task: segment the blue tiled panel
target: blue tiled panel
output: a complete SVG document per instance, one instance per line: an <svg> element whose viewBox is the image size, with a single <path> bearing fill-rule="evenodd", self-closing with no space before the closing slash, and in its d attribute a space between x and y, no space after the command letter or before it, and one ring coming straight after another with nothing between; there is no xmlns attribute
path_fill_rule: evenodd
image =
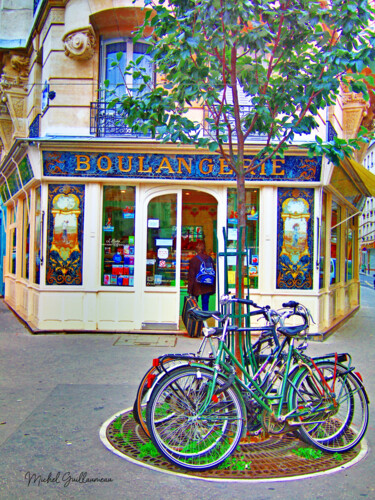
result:
<svg viewBox="0 0 375 500"><path fill-rule="evenodd" d="M312 289L313 285L313 234L314 212L314 189L308 188L304 189L294 188L278 188L278 208L277 231L277 266L276 287L279 289ZM301 206L304 210L299 210Z"/></svg>
<svg viewBox="0 0 375 500"><path fill-rule="evenodd" d="M39 115L38 113L32 122L29 127L29 137L32 138L39 137L40 131L40 113Z"/></svg>
<svg viewBox="0 0 375 500"><path fill-rule="evenodd" d="M229 180L235 178L234 174L218 155L171 155L128 153L124 154L114 153L65 152L43 152L43 167L44 175L54 177L70 176L79 177L102 178L111 177L129 179L129 178L209 180ZM250 181L295 181L312 182L320 180L322 161L321 157L311 158L300 156L285 156L285 159L269 160L263 165L246 174L246 179Z"/></svg>
<svg viewBox="0 0 375 500"><path fill-rule="evenodd" d="M82 285L83 241L84 201L85 185L78 185L60 184L58 185L49 185L48 194L48 231L47 248L46 271L46 285ZM58 207L56 201L59 196L64 198L64 204ZM70 226L64 225L64 219L70 220Z"/></svg>

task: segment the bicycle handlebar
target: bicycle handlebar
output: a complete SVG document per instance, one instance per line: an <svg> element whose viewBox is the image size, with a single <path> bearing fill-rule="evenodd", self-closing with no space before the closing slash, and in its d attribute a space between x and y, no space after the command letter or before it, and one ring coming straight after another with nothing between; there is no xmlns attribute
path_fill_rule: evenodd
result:
<svg viewBox="0 0 375 500"><path fill-rule="evenodd" d="M282 307L292 307L294 308L298 307L299 303L295 301L292 300L288 302L282 304Z"/></svg>

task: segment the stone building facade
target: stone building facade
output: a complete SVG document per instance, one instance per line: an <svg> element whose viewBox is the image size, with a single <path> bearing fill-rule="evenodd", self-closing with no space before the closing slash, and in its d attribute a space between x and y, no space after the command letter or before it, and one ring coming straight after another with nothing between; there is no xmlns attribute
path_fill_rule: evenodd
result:
<svg viewBox="0 0 375 500"><path fill-rule="evenodd" d="M145 15L140 3L127 0L24 0L11 3L0 11L0 62L0 193L7 212L6 232L7 245L4 263L5 301L35 331L179 331L181 306L186 290L187 264L197 241L204 238L209 252L216 258L224 248L223 227L230 247L234 247L237 235L235 178L223 160L208 151L154 142L147 136L136 136L122 124L116 108L110 110L102 89L106 79L114 88L121 80L111 69L111 59L121 52L133 60L145 51L145 40L133 44L132 33ZM358 218L366 197L371 195L372 183L363 174L361 163L366 151L365 145L356 158L334 166L322 158L308 158L297 142L287 156L271 162L251 174L247 182L247 207L249 275L244 279L255 302L279 307L288 299L300 300L310 309L316 321L315 330L327 332L359 307ZM373 106L356 97L342 86L340 98L320 116L318 135L325 140L335 135L347 138L356 136L361 124L372 120ZM261 138L253 138L246 149L249 157L260 148ZM223 290L224 263L218 258L218 291ZM234 262L228 259L228 286L234 286ZM204 121L204 109L192 108L192 114ZM135 84L132 75L128 75L128 85ZM310 138L301 136L300 144ZM215 307L216 296L209 306Z"/></svg>

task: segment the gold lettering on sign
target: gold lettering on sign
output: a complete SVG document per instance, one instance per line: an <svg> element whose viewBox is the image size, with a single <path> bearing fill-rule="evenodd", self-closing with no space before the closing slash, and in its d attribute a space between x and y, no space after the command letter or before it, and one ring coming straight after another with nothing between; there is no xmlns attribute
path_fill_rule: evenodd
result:
<svg viewBox="0 0 375 500"><path fill-rule="evenodd" d="M152 173L152 169L151 165L147 170L144 170L144 166L143 163L144 157L142 156L140 156L138 157L139 163L138 173Z"/></svg>
<svg viewBox="0 0 375 500"><path fill-rule="evenodd" d="M167 158L165 157L164 157L161 162L157 170L156 169L156 173L161 173L161 170L164 169L168 170L169 173L173 174L174 172Z"/></svg>
<svg viewBox="0 0 375 500"><path fill-rule="evenodd" d="M202 174L210 174L212 171L213 166L213 162L212 160L207 158L204 158L200 161L199 165L199 169Z"/></svg>
<svg viewBox="0 0 375 500"><path fill-rule="evenodd" d="M127 157L129 162L128 167L127 169L123 168L122 163L123 165L123 156L119 156L118 158L119 162L119 170L126 173L131 171L132 165L132 156L129 156Z"/></svg>
<svg viewBox="0 0 375 500"><path fill-rule="evenodd" d="M224 159L220 158L220 169L219 173L223 175L229 175L232 173L232 169L229 167L227 163Z"/></svg>
<svg viewBox="0 0 375 500"><path fill-rule="evenodd" d="M76 155L77 161L76 171L86 171L90 169L90 157L87 155ZM85 168L81 168L81 165L85 165Z"/></svg>
<svg viewBox="0 0 375 500"><path fill-rule="evenodd" d="M285 159L274 159L272 160L273 168L272 175L285 175L285 171L284 169L279 171L278 169L281 169L282 167L280 164L279 166L277 162L285 163Z"/></svg>
<svg viewBox="0 0 375 500"><path fill-rule="evenodd" d="M99 170L104 171L108 171L110 170L112 166L112 162L110 158L106 155L102 155L104 156L99 157L97 161L97 166ZM103 159L106 159L107 161L107 166L106 168L102 167L102 163L101 165Z"/></svg>
<svg viewBox="0 0 375 500"><path fill-rule="evenodd" d="M266 165L265 161L261 166L261 170L259 174L260 175L266 175L266 170L265 172Z"/></svg>
<svg viewBox="0 0 375 500"><path fill-rule="evenodd" d="M189 174L191 174L192 162L192 158L189 158L189 165L187 162L184 158L178 158L178 170L177 172L178 174L182 174L181 165L183 164Z"/></svg>

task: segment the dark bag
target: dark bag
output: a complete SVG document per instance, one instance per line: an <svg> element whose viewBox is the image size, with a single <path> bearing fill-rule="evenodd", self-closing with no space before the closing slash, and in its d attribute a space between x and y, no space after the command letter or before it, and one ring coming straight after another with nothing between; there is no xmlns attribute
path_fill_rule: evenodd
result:
<svg viewBox="0 0 375 500"><path fill-rule="evenodd" d="M197 255L198 259L202 262L201 263L200 269L196 276L196 280L198 283L211 285L215 283L215 271L212 258L208 257L205 261L200 255Z"/></svg>
<svg viewBox="0 0 375 500"><path fill-rule="evenodd" d="M182 320L185 326L190 337L197 337L201 336L203 325L203 321L198 321L193 318L189 315L189 311L194 308L198 307L198 304L195 298L190 296L185 296L184 300L184 304L182 314Z"/></svg>

